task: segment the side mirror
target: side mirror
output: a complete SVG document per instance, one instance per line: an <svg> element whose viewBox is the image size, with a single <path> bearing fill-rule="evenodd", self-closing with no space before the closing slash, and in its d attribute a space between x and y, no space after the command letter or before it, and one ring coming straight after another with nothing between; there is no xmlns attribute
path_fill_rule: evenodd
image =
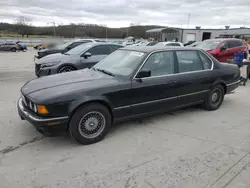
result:
<svg viewBox="0 0 250 188"><path fill-rule="evenodd" d="M86 52L83 56L85 58L91 57L91 53L90 52Z"/></svg>
<svg viewBox="0 0 250 188"><path fill-rule="evenodd" d="M227 48L224 46L223 45L220 49L221 51L225 51Z"/></svg>
<svg viewBox="0 0 250 188"><path fill-rule="evenodd" d="M136 78L144 78L152 76L151 75L151 71L149 70L141 70L137 73Z"/></svg>

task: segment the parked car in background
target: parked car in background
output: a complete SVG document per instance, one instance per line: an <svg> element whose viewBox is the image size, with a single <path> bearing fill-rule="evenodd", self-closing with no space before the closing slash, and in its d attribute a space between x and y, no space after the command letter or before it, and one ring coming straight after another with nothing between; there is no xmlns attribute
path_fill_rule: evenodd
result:
<svg viewBox="0 0 250 188"><path fill-rule="evenodd" d="M197 41L188 41L188 42L184 44L184 46L188 46L196 42Z"/></svg>
<svg viewBox="0 0 250 188"><path fill-rule="evenodd" d="M18 49L17 45L13 42L8 42L4 43L0 43L0 51L9 51L16 52Z"/></svg>
<svg viewBox="0 0 250 188"><path fill-rule="evenodd" d="M35 58L39 59L46 56L50 54L60 53L64 53L82 44L90 42L99 42L99 40L88 39L85 39L81 40L71 41L64 44L55 46L54 48L50 48L44 49L38 51L36 56L35 57Z"/></svg>
<svg viewBox="0 0 250 188"><path fill-rule="evenodd" d="M153 46L157 44L159 42L155 42L151 41L152 42L149 42L145 45L148 46Z"/></svg>
<svg viewBox="0 0 250 188"><path fill-rule="evenodd" d="M94 43L87 43L80 45L65 53L58 53L49 55L38 60L35 64L35 72L38 77L54 74L73 71L86 68L90 68L102 59L119 48L124 47L121 45L105 43L100 43L96 42Z"/></svg>
<svg viewBox="0 0 250 188"><path fill-rule="evenodd" d="M173 47L174 46L179 47L183 47L185 46L181 43L179 42L157 42L159 43L155 44L155 46L172 46Z"/></svg>
<svg viewBox="0 0 250 188"><path fill-rule="evenodd" d="M113 123L120 121L175 109L197 104L203 104L204 108L208 110L215 110L219 108L223 102L224 95L236 89L239 85L240 71L236 65L228 64L221 64L214 58L202 50L191 48L168 48L156 46L150 48L145 47L127 47L118 50L108 56L91 68L63 74L54 75L30 81L21 88L21 97L18 101L18 111L21 119L25 119L34 125L39 132L46 133L50 133L62 131L69 131L73 139L82 144L91 144L102 140L109 131ZM84 50L83 55L89 56L89 50Z"/></svg>
<svg viewBox="0 0 250 188"><path fill-rule="evenodd" d="M227 60L234 59L234 55L236 52L240 52L244 53L245 59L247 59L249 54L248 46L247 46L243 40L239 39L221 38L223 39L209 39L202 42L195 47L205 50L213 56L219 61L222 62L226 62Z"/></svg>
<svg viewBox="0 0 250 188"><path fill-rule="evenodd" d="M159 42L147 42L143 41L137 44L132 45L134 46L153 46Z"/></svg>
<svg viewBox="0 0 250 188"><path fill-rule="evenodd" d="M23 51L27 51L27 46L24 44L20 43L20 41L17 41L16 43L18 50Z"/></svg>
<svg viewBox="0 0 250 188"><path fill-rule="evenodd" d="M195 47L201 43L202 42L195 42L189 45L184 46L186 47Z"/></svg>

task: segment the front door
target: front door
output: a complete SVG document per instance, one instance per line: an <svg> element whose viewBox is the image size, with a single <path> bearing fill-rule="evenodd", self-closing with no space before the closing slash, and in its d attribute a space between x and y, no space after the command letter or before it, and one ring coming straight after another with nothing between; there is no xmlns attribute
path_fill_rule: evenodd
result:
<svg viewBox="0 0 250 188"><path fill-rule="evenodd" d="M86 52L81 55L81 62L80 67L81 69L85 68L89 68L91 67L107 56L110 52L110 49L108 45L97 45L99 46L95 46L90 49ZM88 52L92 55L90 57L86 57L85 54L86 53Z"/></svg>
<svg viewBox="0 0 250 188"><path fill-rule="evenodd" d="M149 113L157 111L164 111L172 108L177 105L177 91L178 89L176 79L177 81L177 76L175 75L176 69L174 57L174 52L169 51L161 52L155 52L147 59L145 63L139 71L143 70L147 70L151 71L151 76L144 78L135 78L132 80L131 99L131 112L136 115Z"/></svg>

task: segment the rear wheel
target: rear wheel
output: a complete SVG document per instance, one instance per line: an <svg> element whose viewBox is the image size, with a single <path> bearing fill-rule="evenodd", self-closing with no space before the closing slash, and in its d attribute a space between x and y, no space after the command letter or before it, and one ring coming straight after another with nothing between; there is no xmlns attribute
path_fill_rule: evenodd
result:
<svg viewBox="0 0 250 188"><path fill-rule="evenodd" d="M62 73L69 72L76 70L74 67L70 66L65 66L61 67L58 71L58 73Z"/></svg>
<svg viewBox="0 0 250 188"><path fill-rule="evenodd" d="M100 104L87 104L87 105L80 108L75 112L71 119L70 123L69 130L71 137L79 143L84 145L91 144L95 143L103 139L104 137L108 132L111 126L111 116L109 110L104 106Z"/></svg>
<svg viewBox="0 0 250 188"><path fill-rule="evenodd" d="M217 110L221 105L224 99L224 93L225 95L224 89L222 85L217 85L213 87L208 94L204 102L204 108L207 110Z"/></svg>
<svg viewBox="0 0 250 188"><path fill-rule="evenodd" d="M13 52L16 52L16 48L11 48L12 53Z"/></svg>

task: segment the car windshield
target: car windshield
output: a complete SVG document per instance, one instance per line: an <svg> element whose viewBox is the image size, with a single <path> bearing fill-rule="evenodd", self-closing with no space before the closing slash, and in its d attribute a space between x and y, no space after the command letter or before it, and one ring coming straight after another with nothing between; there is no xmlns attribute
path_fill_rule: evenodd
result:
<svg viewBox="0 0 250 188"><path fill-rule="evenodd" d="M160 42L156 44L154 45L156 46L165 46L165 43Z"/></svg>
<svg viewBox="0 0 250 188"><path fill-rule="evenodd" d="M128 76L132 74L132 73L144 58L146 54L141 52L133 51L121 50L117 50L102 60L94 66L94 69L104 70L109 72L115 75L126 76Z"/></svg>
<svg viewBox="0 0 250 188"><path fill-rule="evenodd" d="M64 49L72 43L73 42L68 42L66 43L57 45L57 48L60 49Z"/></svg>
<svg viewBox="0 0 250 188"><path fill-rule="evenodd" d="M69 55L79 55L83 53L85 51L92 47L93 46L87 43L83 43L85 44L82 44L70 50L66 53L64 54Z"/></svg>
<svg viewBox="0 0 250 188"><path fill-rule="evenodd" d="M212 50L216 48L219 44L221 42L217 41L206 41L202 42L195 47L200 48L206 50Z"/></svg>

